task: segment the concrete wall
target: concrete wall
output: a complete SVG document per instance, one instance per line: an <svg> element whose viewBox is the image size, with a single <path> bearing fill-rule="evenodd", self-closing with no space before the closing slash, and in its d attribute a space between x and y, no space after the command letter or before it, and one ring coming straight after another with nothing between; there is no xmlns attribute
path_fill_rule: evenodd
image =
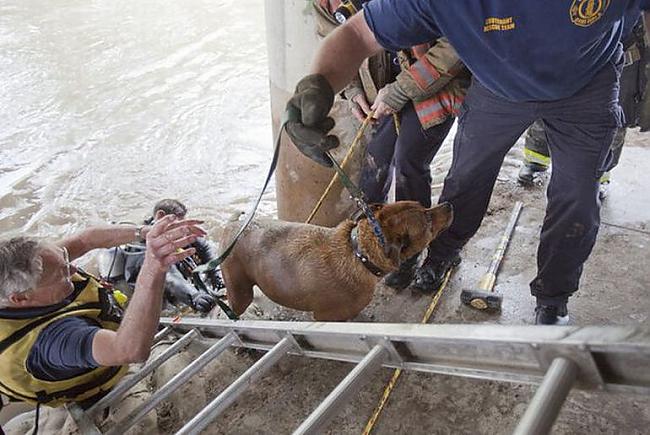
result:
<svg viewBox="0 0 650 435"><path fill-rule="evenodd" d="M316 33L315 14L310 1L302 0L265 0L265 7L272 117L275 137L287 101L291 97L296 84L301 78L309 73L311 62L320 40ZM333 176L333 171L322 167L306 158L291 144L288 138L284 134L279 164L276 173L276 186L279 218L284 220L304 222ZM353 203L348 199L349 195L338 182L312 222L321 225L334 226L353 211ZM341 162L358 126L350 114L345 101L337 101L332 113L337 122L335 130L343 145L336 150L335 155ZM359 162L364 150L360 148L348 170L354 181L358 177Z"/></svg>

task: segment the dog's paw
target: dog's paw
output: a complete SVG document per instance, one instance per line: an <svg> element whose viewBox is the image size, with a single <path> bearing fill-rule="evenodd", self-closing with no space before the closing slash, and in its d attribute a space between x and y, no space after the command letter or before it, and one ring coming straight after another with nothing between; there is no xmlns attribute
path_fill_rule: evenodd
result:
<svg viewBox="0 0 650 435"><path fill-rule="evenodd" d="M250 309L252 314L257 317L262 318L266 315L265 314L262 308L261 308L256 304L251 304Z"/></svg>
<svg viewBox="0 0 650 435"><path fill-rule="evenodd" d="M213 309L216 304L216 300L213 296L203 293L198 293L192 297L192 307L195 311L203 313L208 313Z"/></svg>

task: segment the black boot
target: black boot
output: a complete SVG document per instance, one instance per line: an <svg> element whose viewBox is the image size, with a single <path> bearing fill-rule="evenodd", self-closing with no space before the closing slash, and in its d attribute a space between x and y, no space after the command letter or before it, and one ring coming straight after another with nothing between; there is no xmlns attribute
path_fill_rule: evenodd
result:
<svg viewBox="0 0 650 435"><path fill-rule="evenodd" d="M391 273L386 276L384 281L385 285L396 290L402 290L408 287L414 279L417 268L419 254L408 259L400 265L400 268L396 271Z"/></svg>
<svg viewBox="0 0 650 435"><path fill-rule="evenodd" d="M606 171L601 177L599 181L599 198L601 201L605 200L608 195L611 177L609 171Z"/></svg>
<svg viewBox="0 0 650 435"><path fill-rule="evenodd" d="M544 172L547 170L547 166L536 163L530 162L525 162L522 166L518 174L518 181L525 185L533 185L534 183L535 174L539 172Z"/></svg>
<svg viewBox="0 0 650 435"><path fill-rule="evenodd" d="M567 325L569 322L569 316L566 303L557 305L544 305L539 303L535 309L536 318L535 323L537 325Z"/></svg>
<svg viewBox="0 0 650 435"><path fill-rule="evenodd" d="M452 255L454 256L444 258L432 256L428 256L423 264L417 272L413 287L425 294L431 294L438 291L443 282L448 271L460 264L461 260L460 256L457 254Z"/></svg>

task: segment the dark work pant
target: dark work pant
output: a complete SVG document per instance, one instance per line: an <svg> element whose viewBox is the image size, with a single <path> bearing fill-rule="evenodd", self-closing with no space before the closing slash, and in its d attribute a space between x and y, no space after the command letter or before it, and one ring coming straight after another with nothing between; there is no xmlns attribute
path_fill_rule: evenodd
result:
<svg viewBox="0 0 650 435"><path fill-rule="evenodd" d="M639 87L639 74L642 74L641 62L636 62L625 67L622 72L620 78L620 89L619 102L624 112L626 124L632 127L636 126L638 119L639 94L643 91ZM525 161L528 163L532 162L547 167L550 163L550 153L548 145L548 140L545 133L543 124L539 119L526 131L525 142ZM622 128L618 129L615 135L610 148L612 153L610 164L606 171L610 171L617 166L621 156L627 129L624 125Z"/></svg>
<svg viewBox="0 0 650 435"><path fill-rule="evenodd" d="M549 146L542 121L538 120L527 130L525 137L525 145L524 155L526 163L534 163L543 166L547 166L551 163ZM626 134L627 128L622 127L617 129L610 147L612 156L607 171L611 171L617 166L621 156Z"/></svg>
<svg viewBox="0 0 650 435"><path fill-rule="evenodd" d="M412 104L408 103L400 113L400 133L398 137L392 115L385 117L380 120L367 147L366 157L363 162L360 183L360 187L369 203L385 203L392 181L393 167L395 171L395 191L396 201L405 200L414 200L426 207L431 207L431 180L430 165L453 124L453 117L447 118L442 124L423 130Z"/></svg>
<svg viewBox="0 0 650 435"><path fill-rule="evenodd" d="M512 102L494 94L475 80L470 89L459 119L459 127L455 138L453 161L439 201L453 203L455 217L450 229L433 242L430 249L431 255L447 257L457 252L477 231L485 213L500 167L507 152L527 128L537 119L541 119L548 137L554 166L547 193L548 204L542 228L537 258L538 274L531 284L531 290L541 303L554 305L565 302L578 286L584 263L592 250L600 223L598 191L598 180L610 162L609 148L617 128L622 127L622 115L618 103L620 63L610 62L581 90L573 96L559 100L539 102Z"/></svg>

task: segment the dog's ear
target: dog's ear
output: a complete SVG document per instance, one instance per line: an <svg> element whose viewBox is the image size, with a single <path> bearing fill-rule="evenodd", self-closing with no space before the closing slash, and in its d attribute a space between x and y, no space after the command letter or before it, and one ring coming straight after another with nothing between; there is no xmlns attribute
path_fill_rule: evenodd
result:
<svg viewBox="0 0 650 435"><path fill-rule="evenodd" d="M432 224L434 220L435 210L436 209L432 207L425 210L425 217L428 224Z"/></svg>
<svg viewBox="0 0 650 435"><path fill-rule="evenodd" d="M434 227L432 228L439 230L443 229L448 228L451 223L453 219L453 206L449 203L443 203L430 208L425 210L425 216L428 223Z"/></svg>

